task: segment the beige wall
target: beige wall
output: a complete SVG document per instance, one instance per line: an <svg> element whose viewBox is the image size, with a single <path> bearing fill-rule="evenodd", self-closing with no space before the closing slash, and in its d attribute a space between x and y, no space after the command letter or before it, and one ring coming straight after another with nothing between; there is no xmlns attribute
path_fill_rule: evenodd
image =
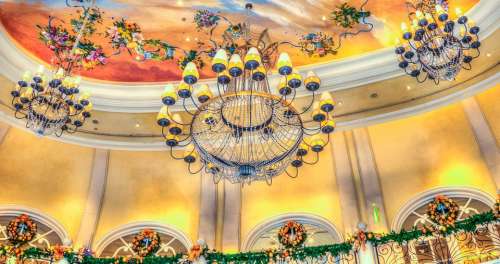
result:
<svg viewBox="0 0 500 264"><path fill-rule="evenodd" d="M285 213L308 213L320 216L325 218L332 222L339 230L342 230L342 221L335 177L333 160L328 147L321 153L319 163L313 166L306 165L300 169L298 178L292 179L285 175L274 178L272 186L269 186L265 183L253 183L249 186L244 186L242 194L241 227L241 237L243 242L246 239L253 227L269 219Z"/></svg>
<svg viewBox="0 0 500 264"><path fill-rule="evenodd" d="M3 142L0 146L0 175L2 190L0 194L0 205L7 204L15 204L37 209L51 216L60 222L74 241L78 231L84 207L86 201L94 150L89 148L66 144L45 138L40 138L15 128L11 128L5 137Z"/></svg>
<svg viewBox="0 0 500 264"><path fill-rule="evenodd" d="M198 215L199 209L200 175L188 175L186 164L182 161L172 160L167 152L143 152L111 151L109 161L107 186L101 213L101 217L94 241L98 241L109 231L122 225L137 221L157 221L171 226L183 232L194 241L196 241L199 220Z"/></svg>
<svg viewBox="0 0 500 264"><path fill-rule="evenodd" d="M459 103L433 111L413 117L369 127L369 131L380 177L389 223L391 223L399 210L408 200L422 192L432 188L446 186L466 186L475 187L494 195L496 191L495 186L484 162L472 131L465 114Z"/></svg>

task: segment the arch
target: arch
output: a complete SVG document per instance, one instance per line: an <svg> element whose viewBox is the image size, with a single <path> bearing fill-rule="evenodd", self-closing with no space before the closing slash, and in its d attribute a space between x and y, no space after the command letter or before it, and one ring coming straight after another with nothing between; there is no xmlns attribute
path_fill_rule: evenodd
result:
<svg viewBox="0 0 500 264"><path fill-rule="evenodd" d="M22 214L25 214L29 216L37 222L41 223L54 231L61 240L65 245L70 246L72 242L70 237L68 233L62 225L55 219L49 215L42 212L36 209L19 205L12 204L8 205L0 205L0 216L18 216Z"/></svg>
<svg viewBox="0 0 500 264"><path fill-rule="evenodd" d="M142 221L140 222L135 222L124 225L112 230L103 237L100 241L96 243L95 247L97 256L100 256L105 248L110 244L116 240L121 238L124 236L135 234L145 229L152 229L160 233L168 235L173 237L180 241L184 246L188 249L192 247L192 243L186 234L179 230L175 228L165 224L153 221Z"/></svg>
<svg viewBox="0 0 500 264"><path fill-rule="evenodd" d="M325 230L335 238L336 240L341 241L343 240L343 236L333 224L329 221L323 217L311 214L299 213L297 214L292 213L288 214L282 214L264 221L253 228L249 233L246 238L243 242L241 248L245 251L250 251L260 237L264 234L270 229L276 228L281 226L290 220L297 221L304 224L309 224L317 226Z"/></svg>
<svg viewBox="0 0 500 264"><path fill-rule="evenodd" d="M447 196L451 198L456 197L468 197L479 201L491 207L493 207L495 203L496 199L488 193L485 192L476 188L468 187L437 187L424 192L411 199L400 209L392 222L391 230L401 230L405 220L406 220L413 211L424 206L430 202L436 195L443 195Z"/></svg>

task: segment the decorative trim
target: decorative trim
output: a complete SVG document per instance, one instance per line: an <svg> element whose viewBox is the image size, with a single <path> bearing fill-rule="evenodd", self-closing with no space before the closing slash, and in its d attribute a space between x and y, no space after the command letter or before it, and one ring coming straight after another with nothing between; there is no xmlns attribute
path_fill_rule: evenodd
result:
<svg viewBox="0 0 500 264"><path fill-rule="evenodd" d="M41 223L49 228L54 231L64 244L68 244L64 246L71 246L72 242L70 237L68 233L60 223L55 219L49 215L38 210L33 208L27 207L20 205L12 204L4 205L0 206L0 215L5 216L18 216L22 214L25 214L29 216L37 222Z"/></svg>
<svg viewBox="0 0 500 264"><path fill-rule="evenodd" d="M412 212L421 207L426 205L437 195L444 195L451 198L458 197L465 197L474 199L482 202L493 208L496 201L495 197L479 189L471 187L464 187L440 187L431 189L420 194L410 199L398 212L393 221L391 226L391 230L399 231L402 227L404 222L409 216Z"/></svg>
<svg viewBox="0 0 500 264"><path fill-rule="evenodd" d="M186 248L186 249L190 249L193 245L191 241L185 233L171 226L162 223L151 221L141 221L123 225L111 231L104 236L100 241L95 244L96 256L100 256L105 248L110 244L120 238L128 235L135 234L147 228L152 229L160 233L169 235L179 240Z"/></svg>
<svg viewBox="0 0 500 264"><path fill-rule="evenodd" d="M345 131L361 127L368 126L393 120L403 118L430 111L439 107L444 106L465 99L490 88L500 82L500 72L497 73L466 88L457 92L415 106L409 107L395 111L349 121L337 122L337 131ZM87 147L117 150L140 151L167 151L163 142L149 142L151 143L111 140L107 140L77 136L77 135L64 135L61 137L49 136L50 138L61 142L80 145ZM32 131L26 128L24 123L20 120L16 119L9 113L0 110L0 120L25 131L32 133Z"/></svg>
<svg viewBox="0 0 500 264"><path fill-rule="evenodd" d="M396 56L394 56L392 48L385 48L380 50L355 57L333 61L328 63L317 64L301 67L299 72L306 72L313 69L322 79L323 91L337 91L388 79L403 75L402 71L397 67ZM160 95L166 83L125 83L96 81L88 79L81 82L81 90L91 92L93 96L93 102L95 110L114 112L156 112L161 106ZM34 59L24 52L13 41L6 31L4 27L0 25L0 65L5 66L0 68L0 73L15 83L25 70L35 70L41 62ZM481 38L485 39L500 27L500 12L496 12L500 7L500 1L482 0L466 14L481 27ZM271 87L275 87L279 80L278 76L272 76L270 80ZM215 90L215 80L207 80L202 82L208 84ZM304 91L297 96L305 96L307 92Z"/></svg>
<svg viewBox="0 0 500 264"><path fill-rule="evenodd" d="M334 237L338 241L343 241L343 236L333 224L328 220L322 217L313 214L301 213L291 213L287 214L282 214L264 221L256 226L251 230L242 244L242 251L250 251L255 244L258 239L266 232L270 229L277 228L281 226L290 220L294 220L303 224L309 224L321 227Z"/></svg>

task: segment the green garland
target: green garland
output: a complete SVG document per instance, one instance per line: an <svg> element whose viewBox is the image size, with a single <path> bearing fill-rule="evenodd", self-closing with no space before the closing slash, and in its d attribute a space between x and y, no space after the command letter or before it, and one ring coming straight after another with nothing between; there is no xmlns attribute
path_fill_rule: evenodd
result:
<svg viewBox="0 0 500 264"><path fill-rule="evenodd" d="M353 250L357 250L355 241L351 241L342 243L329 245L308 247L300 247L292 249L274 250L258 252L253 252L230 254L225 254L212 251L204 250L202 254L208 263L232 263L239 264L246 263L267 264L271 259L275 260L282 257L289 257L296 260L303 260L307 258L316 258L324 256L328 254L335 257L343 254L347 254ZM490 211L485 213L475 215L462 221L457 222L454 226L449 228L429 231L428 228L397 232L392 232L388 234L377 234L369 232L365 232L367 238L366 241L370 242L375 246L388 243L400 243L408 242L423 237L432 236L438 234L443 236L447 236L459 232L475 232L479 226L499 222L500 220L494 212ZM190 263L185 255L180 254L170 257L157 257L153 256L142 258L131 258L127 257L111 258L98 258L86 255L66 249L63 254L66 259L71 263L92 264L167 264ZM55 259L54 250L49 249L29 248L24 250L21 254L17 256L20 259ZM4 246L0 246L0 256L14 256L12 247Z"/></svg>
<svg viewBox="0 0 500 264"><path fill-rule="evenodd" d="M421 237L428 237L434 235L438 231L440 235L447 236L459 232L474 232L478 226L500 221L499 220L492 211L490 211L485 213L474 215L469 218L463 220L455 223L455 226L439 230L431 230L427 227L420 229L414 229L408 231L404 230L397 232L392 231L391 233L380 236L372 233L368 237L367 241L371 242L374 245L379 245L394 242L398 243L402 243L417 239Z"/></svg>

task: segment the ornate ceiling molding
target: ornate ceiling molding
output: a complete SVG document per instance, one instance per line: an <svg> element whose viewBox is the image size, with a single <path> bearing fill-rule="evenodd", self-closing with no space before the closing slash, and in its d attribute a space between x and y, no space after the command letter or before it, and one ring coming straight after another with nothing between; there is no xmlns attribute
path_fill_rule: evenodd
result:
<svg viewBox="0 0 500 264"><path fill-rule="evenodd" d="M396 77L403 74L397 66L396 59L392 47L358 56L327 63L307 66L299 68L302 73L313 69L322 79L323 85L323 91L337 91L384 80ZM165 83L122 83L84 80L81 85L81 90L91 92L95 109L100 111L137 113L142 112L156 112L161 106L160 95L163 90ZM36 70L40 62L31 57L13 42L2 26L0 32L0 64L4 66L0 68L0 73L15 83L26 69ZM488 0L482 0L468 12L468 16L474 20L482 28L481 38L484 39L497 30L500 24L500 2ZM273 76L270 80L272 88L276 86L278 81L277 76ZM206 83L213 87L215 83L212 79L200 83ZM306 96L305 91L297 96Z"/></svg>
<svg viewBox="0 0 500 264"><path fill-rule="evenodd" d="M500 71L490 76L467 87L458 91L427 102L380 114L337 123L337 131L349 130L355 128L389 121L419 114L465 99L492 87L500 82ZM66 143L75 144L88 147L107 149L120 150L145 151L168 151L162 141L153 142L143 142L124 139L120 140L112 139L107 140L106 137L92 137L85 136L81 133L70 135L65 135L61 137L49 136L52 139ZM25 127L25 123L13 117L10 112L0 111L0 121L6 122L17 128L22 129L30 133L34 133ZM497 70L496 66L493 70Z"/></svg>

